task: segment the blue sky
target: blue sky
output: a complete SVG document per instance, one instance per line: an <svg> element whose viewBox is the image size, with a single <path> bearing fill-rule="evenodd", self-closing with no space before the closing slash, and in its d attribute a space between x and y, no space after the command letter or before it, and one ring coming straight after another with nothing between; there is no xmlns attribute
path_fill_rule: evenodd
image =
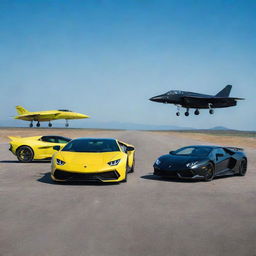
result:
<svg viewBox="0 0 256 256"><path fill-rule="evenodd" d="M15 115L15 105L21 105L32 111L65 108L90 115L93 119L84 121L84 127L89 122L128 122L144 124L174 125L198 128L207 128L217 126L224 126L246 130L256 130L256 110L255 106L256 84L256 20L255 15L256 1L226 1L188 0L180 1L134 0L111 1L103 0L86 1L66 0L36 0L12 1L0 0L0 79L1 87L0 106L1 124L11 116ZM194 91L209 94L215 94L227 84L233 84L232 96L246 97L246 101L240 102L237 107L216 110L216 115L210 116L206 110L199 116L175 117L176 106L153 103L147 99L153 96L174 89Z"/></svg>

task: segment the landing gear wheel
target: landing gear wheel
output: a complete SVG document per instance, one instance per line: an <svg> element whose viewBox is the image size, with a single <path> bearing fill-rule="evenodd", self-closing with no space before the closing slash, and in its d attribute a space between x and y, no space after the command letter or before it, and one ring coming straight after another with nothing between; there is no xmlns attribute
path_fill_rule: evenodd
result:
<svg viewBox="0 0 256 256"><path fill-rule="evenodd" d="M21 146L21 147L17 149L16 154L19 161L22 162L27 163L32 161L34 157L34 153L32 149L30 147L26 146Z"/></svg>
<svg viewBox="0 0 256 256"><path fill-rule="evenodd" d="M212 109L210 109L209 112L211 115L214 114L214 110Z"/></svg>
<svg viewBox="0 0 256 256"><path fill-rule="evenodd" d="M67 122L65 125L66 128L70 126L69 125Z"/></svg>
<svg viewBox="0 0 256 256"><path fill-rule="evenodd" d="M33 126L33 122L31 122L29 126L31 129Z"/></svg>
<svg viewBox="0 0 256 256"><path fill-rule="evenodd" d="M205 181L210 181L214 178L215 174L215 169L213 164L211 163L209 163L207 167L207 173L205 175Z"/></svg>
<svg viewBox="0 0 256 256"><path fill-rule="evenodd" d="M180 116L180 111L181 105L177 105L176 104L177 108L176 116Z"/></svg>
<svg viewBox="0 0 256 256"><path fill-rule="evenodd" d="M189 112L187 110L185 113L185 116L189 116Z"/></svg>
<svg viewBox="0 0 256 256"><path fill-rule="evenodd" d="M200 113L198 109L196 109L194 113L195 115L199 115Z"/></svg>
<svg viewBox="0 0 256 256"><path fill-rule="evenodd" d="M36 126L39 127L40 127L40 122L37 122Z"/></svg>
<svg viewBox="0 0 256 256"><path fill-rule="evenodd" d="M239 168L239 172L238 175L241 176L245 176L247 169L247 163L246 159L243 159L240 164Z"/></svg>
<svg viewBox="0 0 256 256"><path fill-rule="evenodd" d="M50 122L49 121L48 127L52 127L52 123Z"/></svg>

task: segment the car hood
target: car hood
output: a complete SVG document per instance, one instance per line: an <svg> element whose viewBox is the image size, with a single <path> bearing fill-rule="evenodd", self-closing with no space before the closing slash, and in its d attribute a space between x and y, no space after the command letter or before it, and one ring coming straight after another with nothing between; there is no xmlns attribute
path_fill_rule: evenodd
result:
<svg viewBox="0 0 256 256"><path fill-rule="evenodd" d="M178 155L180 156L175 155L167 154L169 155L164 155L159 158L160 162L160 167L165 168L181 168L186 167L186 164L191 162L207 160L207 157L193 156L186 156Z"/></svg>
<svg viewBox="0 0 256 256"><path fill-rule="evenodd" d="M86 171L87 172L91 172L98 171L105 168L105 169L110 167L107 163L114 160L121 159L122 157L122 153L120 152L110 152L94 153L90 153L70 152L60 151L55 157L65 162L65 165L62 166L64 169L73 171L82 172Z"/></svg>

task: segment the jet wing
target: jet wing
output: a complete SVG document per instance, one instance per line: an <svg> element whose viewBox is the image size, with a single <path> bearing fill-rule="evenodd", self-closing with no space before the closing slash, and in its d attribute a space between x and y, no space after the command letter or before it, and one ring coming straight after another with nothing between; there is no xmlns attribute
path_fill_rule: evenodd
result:
<svg viewBox="0 0 256 256"><path fill-rule="evenodd" d="M21 115L14 117L17 119L24 119L34 121L32 120L37 120L40 115L36 114L38 115L34 114L24 114L26 115Z"/></svg>
<svg viewBox="0 0 256 256"><path fill-rule="evenodd" d="M224 103L228 101L244 100L244 98L225 97L205 97L189 96L185 96L181 98L183 98L184 102L189 103L203 102L206 103Z"/></svg>
<svg viewBox="0 0 256 256"><path fill-rule="evenodd" d="M51 115L47 114L26 114L17 116L14 118L19 119L33 121L41 121L42 118L42 120L47 116L50 120L52 116L52 118L53 118L59 115L58 113L54 114L49 114Z"/></svg>

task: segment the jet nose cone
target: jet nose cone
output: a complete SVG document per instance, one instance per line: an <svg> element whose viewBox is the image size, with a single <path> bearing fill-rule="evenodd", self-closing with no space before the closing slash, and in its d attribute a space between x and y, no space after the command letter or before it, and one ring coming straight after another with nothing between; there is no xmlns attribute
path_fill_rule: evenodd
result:
<svg viewBox="0 0 256 256"><path fill-rule="evenodd" d="M85 118L89 118L89 116L87 115L82 114L78 114L78 118L81 119Z"/></svg>
<svg viewBox="0 0 256 256"><path fill-rule="evenodd" d="M157 96L152 97L148 100L155 102L165 102L166 100L164 95L159 95Z"/></svg>

